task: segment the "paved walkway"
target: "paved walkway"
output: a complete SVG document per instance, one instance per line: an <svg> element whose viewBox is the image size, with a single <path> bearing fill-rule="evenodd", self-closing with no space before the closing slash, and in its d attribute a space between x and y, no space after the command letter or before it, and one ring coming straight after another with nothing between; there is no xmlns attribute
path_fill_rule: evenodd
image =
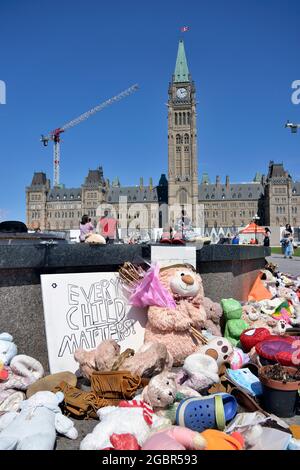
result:
<svg viewBox="0 0 300 470"><path fill-rule="evenodd" d="M267 258L268 261L278 265L278 267L279 271L287 273L294 275L299 275L300 277L300 257L293 257L293 259L284 259L283 255L277 254L275 254L270 257Z"/></svg>

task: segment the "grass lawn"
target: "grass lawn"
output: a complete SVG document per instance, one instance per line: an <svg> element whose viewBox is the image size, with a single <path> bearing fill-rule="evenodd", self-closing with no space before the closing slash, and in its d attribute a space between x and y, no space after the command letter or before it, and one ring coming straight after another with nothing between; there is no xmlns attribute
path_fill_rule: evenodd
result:
<svg viewBox="0 0 300 470"><path fill-rule="evenodd" d="M271 247L271 253L274 254L282 254L282 252L281 247ZM300 248L298 248L294 250L294 252L293 256L300 256Z"/></svg>

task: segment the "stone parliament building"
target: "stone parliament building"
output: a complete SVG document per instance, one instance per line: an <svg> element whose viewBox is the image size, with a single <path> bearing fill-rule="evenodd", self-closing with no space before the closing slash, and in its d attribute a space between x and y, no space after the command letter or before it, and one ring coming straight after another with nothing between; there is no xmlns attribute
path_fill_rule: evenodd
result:
<svg viewBox="0 0 300 470"><path fill-rule="evenodd" d="M169 85L168 114L168 177L163 173L157 184L153 184L152 177L146 186L141 178L137 186L122 186L118 178L111 182L105 178L102 167L90 171L80 188L51 187L50 181L44 172L35 172L30 186L26 187L26 222L28 227L46 230L64 231L78 228L83 213L89 215L95 226L106 207L117 218L122 229L144 229L149 230L174 224L184 208L194 227L203 229L225 227L234 230L238 227L247 225L257 214L260 218L259 225L282 226L288 223L295 227L300 226L300 182L295 182L281 163L270 162L267 175L256 174L252 182L246 183L231 183L228 175L223 184L218 175L213 183L207 174L203 174L200 183L198 177L197 137L195 85L189 72L183 41L180 39L174 73Z"/></svg>

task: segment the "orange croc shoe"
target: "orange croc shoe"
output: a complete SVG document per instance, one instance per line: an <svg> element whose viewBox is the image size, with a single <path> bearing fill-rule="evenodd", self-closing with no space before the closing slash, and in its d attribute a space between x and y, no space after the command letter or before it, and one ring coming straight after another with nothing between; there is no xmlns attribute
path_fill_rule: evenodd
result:
<svg viewBox="0 0 300 470"><path fill-rule="evenodd" d="M212 429L207 429L200 434L205 439L207 444L204 450L243 450L244 444L244 440L241 434L236 432L231 435L229 435L221 431L216 430Z"/></svg>

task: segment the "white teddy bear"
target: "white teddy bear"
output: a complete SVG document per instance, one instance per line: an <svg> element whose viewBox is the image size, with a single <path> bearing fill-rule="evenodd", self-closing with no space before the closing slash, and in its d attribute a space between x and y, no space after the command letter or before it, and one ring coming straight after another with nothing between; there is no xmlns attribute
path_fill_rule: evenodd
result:
<svg viewBox="0 0 300 470"><path fill-rule="evenodd" d="M133 400L126 402L121 402L118 407L114 406L109 406L99 409L97 413L99 417L100 423L96 425L92 432L83 439L80 445L80 450L99 450L107 448L111 448L111 444L110 437L114 434L132 434L137 440L139 445L142 446L152 430L169 422L170 421L153 413L153 409L143 401Z"/></svg>
<svg viewBox="0 0 300 470"><path fill-rule="evenodd" d="M61 392L54 393L47 391L40 391L21 403L21 412L8 412L0 416L0 450L53 450L56 438L56 431L72 439L76 439L78 435L73 423L70 419L63 415L59 407L59 403L63 401L65 395Z"/></svg>
<svg viewBox="0 0 300 470"><path fill-rule="evenodd" d="M17 354L17 347L13 342L13 337L8 333L4 332L0 334L0 360L4 365L8 365L13 357Z"/></svg>

